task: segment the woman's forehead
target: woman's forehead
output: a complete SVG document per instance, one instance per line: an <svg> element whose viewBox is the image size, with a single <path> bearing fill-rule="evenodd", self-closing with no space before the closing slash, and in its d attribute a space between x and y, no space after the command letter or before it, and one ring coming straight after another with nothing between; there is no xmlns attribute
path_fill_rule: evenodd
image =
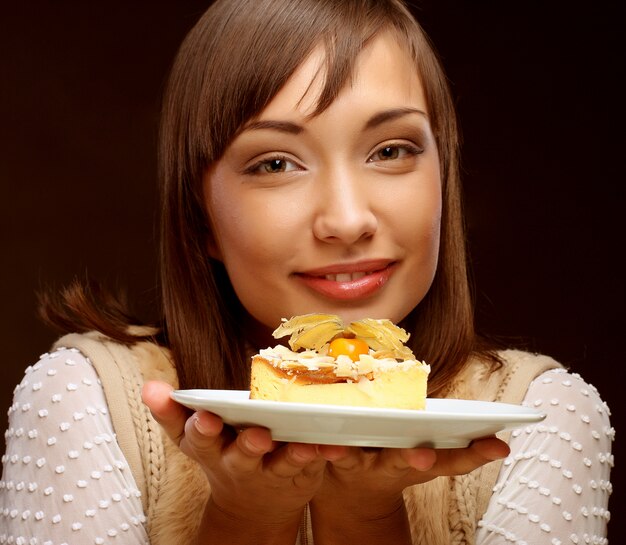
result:
<svg viewBox="0 0 626 545"><path fill-rule="evenodd" d="M352 73L346 78L329 107L349 94L352 100L358 99L360 94L377 90L388 95L389 100L407 104L426 112L427 108L421 81L415 62L405 46L391 33L385 32L375 37L359 52L352 66ZM316 45L283 86L267 105L252 121L293 115L300 118L312 118L319 114L320 99L328 83L329 57L327 48L321 43Z"/></svg>

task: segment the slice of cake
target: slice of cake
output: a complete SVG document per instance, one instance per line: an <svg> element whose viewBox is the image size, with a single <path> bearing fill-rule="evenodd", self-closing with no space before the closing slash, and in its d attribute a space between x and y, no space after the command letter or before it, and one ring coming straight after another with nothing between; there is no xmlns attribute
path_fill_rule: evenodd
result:
<svg viewBox="0 0 626 545"><path fill-rule="evenodd" d="M405 344L409 334L388 320L365 319L351 323L346 327L338 316L316 314L295 317L284 321L273 334L276 339L290 334L289 348L280 345L262 350L252 358L250 398L276 401L408 409L424 409L427 392L427 378L431 367L416 360L411 351Z"/></svg>

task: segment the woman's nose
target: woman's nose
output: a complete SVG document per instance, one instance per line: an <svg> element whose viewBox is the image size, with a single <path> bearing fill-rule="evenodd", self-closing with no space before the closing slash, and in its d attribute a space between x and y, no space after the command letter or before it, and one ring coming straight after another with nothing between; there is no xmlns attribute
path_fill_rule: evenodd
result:
<svg viewBox="0 0 626 545"><path fill-rule="evenodd" d="M375 234L378 226L378 219L372 208L372 203L365 180L360 180L358 175L346 173L327 178L325 183L319 184L321 193L316 196L318 211L314 220L313 231L316 238L325 242L332 243L353 244L363 239L369 238Z"/></svg>

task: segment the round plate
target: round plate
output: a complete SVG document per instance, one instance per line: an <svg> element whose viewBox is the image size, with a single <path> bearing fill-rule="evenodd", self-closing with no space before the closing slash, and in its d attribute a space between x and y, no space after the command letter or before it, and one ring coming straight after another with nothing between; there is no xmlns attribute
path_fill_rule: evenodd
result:
<svg viewBox="0 0 626 545"><path fill-rule="evenodd" d="M278 441L323 444L359 446L409 448L419 446L438 448L463 448L475 439L543 420L546 416L533 408L503 403L450 399L427 399L426 407L423 411L280 402L249 399L249 392L236 390L176 390L170 395L174 400L194 410L205 410L220 416L225 423L237 427L258 426L267 428L271 431L273 439Z"/></svg>

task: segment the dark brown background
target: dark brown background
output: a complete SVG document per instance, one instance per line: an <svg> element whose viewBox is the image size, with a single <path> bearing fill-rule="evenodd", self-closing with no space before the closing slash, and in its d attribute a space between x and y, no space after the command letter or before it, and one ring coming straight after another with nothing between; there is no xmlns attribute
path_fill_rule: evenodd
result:
<svg viewBox="0 0 626 545"><path fill-rule="evenodd" d="M438 47L450 77L464 133L464 173L470 239L480 327L511 342L553 355L597 386L613 410L613 424L618 428L610 536L615 539L624 534L625 523L616 516L625 497L621 441L623 374L624 244L622 221L624 210L624 40L620 33L624 17L611 2L588 3L584 10L575 10L570 2L519 2L428 0L415 11ZM135 296L144 317L153 315L155 277L155 142L160 97L166 73L179 42L208 3L199 1L93 2L53 0L6 4L0 17L0 181L2 189L1 240L2 361L1 406L6 408L24 367L45 351L55 336L36 321L34 291L46 285L63 285L86 272L113 287L124 286ZM6 423L3 408L0 428Z"/></svg>

